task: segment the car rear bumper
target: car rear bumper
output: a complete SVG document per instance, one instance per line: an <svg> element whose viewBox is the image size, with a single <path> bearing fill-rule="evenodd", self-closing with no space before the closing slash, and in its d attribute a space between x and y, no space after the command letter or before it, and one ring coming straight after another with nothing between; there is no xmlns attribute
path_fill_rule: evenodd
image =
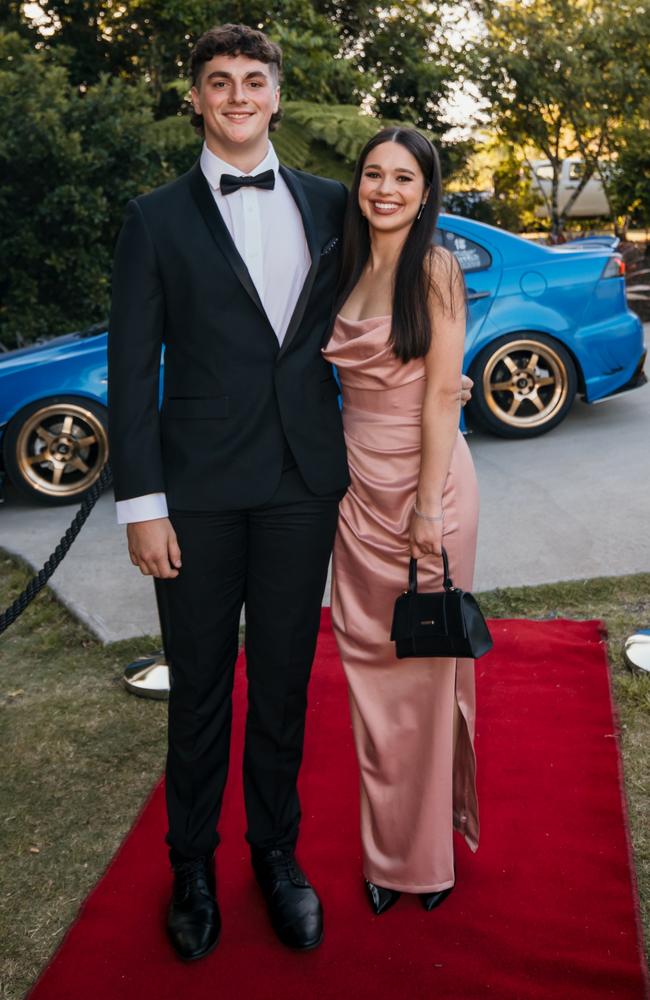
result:
<svg viewBox="0 0 650 1000"><path fill-rule="evenodd" d="M614 390L594 401L599 403L622 393L641 387L647 383L648 379L644 371L644 367L648 352L644 350L634 372L629 380Z"/></svg>
<svg viewBox="0 0 650 1000"><path fill-rule="evenodd" d="M576 352L582 367L584 382L584 398L586 402L593 403L644 383L636 379L642 372L646 354L642 324L638 316L629 309L615 317L600 323L582 327L575 338Z"/></svg>

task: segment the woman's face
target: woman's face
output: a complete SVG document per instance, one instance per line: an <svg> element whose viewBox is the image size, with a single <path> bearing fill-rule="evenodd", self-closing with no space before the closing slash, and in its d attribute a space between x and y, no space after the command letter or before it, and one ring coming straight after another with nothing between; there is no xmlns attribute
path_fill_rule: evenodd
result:
<svg viewBox="0 0 650 1000"><path fill-rule="evenodd" d="M370 150L363 167L358 197L360 209L372 227L383 232L394 232L412 225L428 193L423 174L415 157L400 143L387 141Z"/></svg>

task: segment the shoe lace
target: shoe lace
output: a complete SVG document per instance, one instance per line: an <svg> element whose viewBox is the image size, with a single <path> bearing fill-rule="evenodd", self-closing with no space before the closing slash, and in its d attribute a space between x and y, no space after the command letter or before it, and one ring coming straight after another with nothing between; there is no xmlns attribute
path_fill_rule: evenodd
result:
<svg viewBox="0 0 650 1000"><path fill-rule="evenodd" d="M267 854L265 859L269 876L274 880L290 879L292 881L304 881L305 877L303 873L297 864L292 853L279 850L273 850Z"/></svg>
<svg viewBox="0 0 650 1000"><path fill-rule="evenodd" d="M180 881L184 890L195 884L202 882L206 884L207 878L207 861L206 857L199 857L182 862L174 868L175 874Z"/></svg>

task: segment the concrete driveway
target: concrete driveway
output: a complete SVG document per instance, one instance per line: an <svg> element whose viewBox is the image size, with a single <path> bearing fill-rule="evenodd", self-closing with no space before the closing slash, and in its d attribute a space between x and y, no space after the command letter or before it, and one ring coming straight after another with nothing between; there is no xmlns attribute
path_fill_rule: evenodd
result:
<svg viewBox="0 0 650 1000"><path fill-rule="evenodd" d="M546 436L526 441L507 441L477 433L468 438L478 473L482 507L475 591L605 575L621 575L650 570L650 385L642 388L591 407L578 401L564 424ZM50 581L53 591L105 642L142 635L159 633L151 580L140 576L128 559L123 528L116 525L112 498L104 494L69 553ZM39 568L56 545L77 508L44 508L23 502L9 490L6 504L0 508L0 546Z"/></svg>

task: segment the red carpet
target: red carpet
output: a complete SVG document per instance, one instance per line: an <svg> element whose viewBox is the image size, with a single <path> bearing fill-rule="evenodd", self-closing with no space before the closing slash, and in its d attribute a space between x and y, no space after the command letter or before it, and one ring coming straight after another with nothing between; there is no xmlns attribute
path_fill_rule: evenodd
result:
<svg viewBox="0 0 650 1000"><path fill-rule="evenodd" d="M645 993L617 751L605 654L597 622L494 622L495 650L479 662L477 742L482 839L476 856L457 837L457 887L440 909L427 915L414 898L406 898L382 918L372 917L360 881L357 803L358 790L345 687L326 611L311 690L307 745L302 778L303 826L299 856L324 900L326 939L317 951L294 955L275 941L251 875L244 841L240 783L244 682L239 671L232 777L226 801L217 869L224 926L220 945L209 958L189 966L177 961L165 940L163 922L170 882L163 843L165 825L163 791L159 786L32 993L31 1000L232 1000L346 1000L424 998L434 1000L641 1000Z"/></svg>

